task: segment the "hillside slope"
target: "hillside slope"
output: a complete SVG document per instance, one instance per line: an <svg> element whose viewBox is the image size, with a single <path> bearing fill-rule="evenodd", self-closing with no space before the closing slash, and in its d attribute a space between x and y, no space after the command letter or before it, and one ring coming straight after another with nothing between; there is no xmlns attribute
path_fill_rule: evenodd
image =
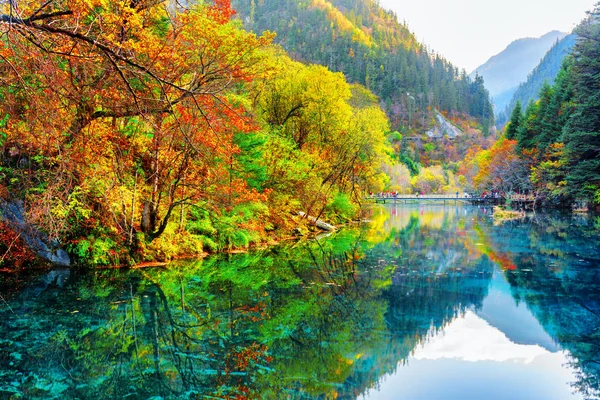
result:
<svg viewBox="0 0 600 400"><path fill-rule="evenodd" d="M541 61L529 75L526 81L520 84L511 99L504 111L499 114L497 123L501 125L506 122L507 118L519 100L523 106L527 105L530 101L538 99L540 90L545 81L552 85L558 73L565 58L571 51L576 42L576 35L571 34L556 42Z"/></svg>
<svg viewBox="0 0 600 400"><path fill-rule="evenodd" d="M517 40L508 45L503 51L492 57L485 63L472 72L471 77L474 78L477 74L484 78L485 86L488 90L493 100L496 112L503 111L520 83L526 81L527 77L538 64L543 57L554 44L559 40L565 37L567 34L556 31L552 31L538 38L526 38Z"/></svg>
<svg viewBox="0 0 600 400"><path fill-rule="evenodd" d="M304 62L322 64L335 71L343 72L350 81L363 84L379 96L394 128L424 133L435 121L434 110L444 111L453 114L467 114L479 120L484 129L492 123L493 115L490 101L481 79L471 79L439 55L433 54L403 25L399 23L395 14L385 10L374 0L233 0L232 5L237 11L246 28L258 33L269 30L277 32L276 41L296 59Z"/></svg>

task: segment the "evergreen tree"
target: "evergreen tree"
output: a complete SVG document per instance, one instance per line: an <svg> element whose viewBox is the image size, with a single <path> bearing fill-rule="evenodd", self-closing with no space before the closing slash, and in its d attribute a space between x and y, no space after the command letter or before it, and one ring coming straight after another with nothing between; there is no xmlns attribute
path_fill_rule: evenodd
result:
<svg viewBox="0 0 600 400"><path fill-rule="evenodd" d="M575 33L580 37L573 51L573 63L570 83L574 94L573 101L573 112L565 127L563 138L566 146L566 155L569 166L567 178L567 183L571 193L576 197L590 199L596 204L600 204L600 56L600 3L577 28Z"/></svg>
<svg viewBox="0 0 600 400"><path fill-rule="evenodd" d="M555 125L560 107L555 101L555 90L546 80L543 84L539 94L537 121L537 129L538 135L533 140L533 144L539 151L539 156L543 155L546 148L556 137Z"/></svg>
<svg viewBox="0 0 600 400"><path fill-rule="evenodd" d="M506 138L510 140L516 139L518 130L519 130L523 116L522 115L522 106L520 101L517 101L516 105L512 111L510 121L506 128Z"/></svg>
<svg viewBox="0 0 600 400"><path fill-rule="evenodd" d="M538 103L531 100L526 109L517 133L517 150L521 152L526 149L531 149L536 147L536 137L539 131L538 118L538 109L539 111Z"/></svg>

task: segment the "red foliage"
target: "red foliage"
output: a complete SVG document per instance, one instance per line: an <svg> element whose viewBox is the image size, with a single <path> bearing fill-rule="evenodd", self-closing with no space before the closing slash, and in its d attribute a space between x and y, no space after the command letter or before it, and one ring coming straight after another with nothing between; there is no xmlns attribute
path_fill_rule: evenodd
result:
<svg viewBox="0 0 600 400"><path fill-rule="evenodd" d="M489 254L490 259L498 264L502 270L506 271L508 270L513 271L517 269L517 267L516 266L508 255L491 251Z"/></svg>
<svg viewBox="0 0 600 400"><path fill-rule="evenodd" d="M232 9L231 5L230 0L214 0L214 4L210 8L210 15L212 19L221 24L224 24L228 22L232 16L236 14L235 10Z"/></svg>
<svg viewBox="0 0 600 400"><path fill-rule="evenodd" d="M20 236L21 235L12 229L4 222L0 221L0 267L5 266L4 270L12 271L16 271L21 269L28 264L33 262L36 258L32 251L28 248Z"/></svg>

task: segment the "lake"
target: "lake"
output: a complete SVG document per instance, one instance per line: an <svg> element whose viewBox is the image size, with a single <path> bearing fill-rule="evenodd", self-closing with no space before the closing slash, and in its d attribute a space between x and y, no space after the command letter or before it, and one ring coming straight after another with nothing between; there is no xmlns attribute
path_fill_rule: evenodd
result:
<svg viewBox="0 0 600 400"><path fill-rule="evenodd" d="M115 399L328 399L598 399L600 389L600 219L583 215L540 214L494 226L489 209L465 206L386 205L373 209L369 224L343 229L332 235L244 254L225 255L194 261L178 261L167 268L81 272L56 269L17 288L3 291L0 301L0 398Z"/></svg>

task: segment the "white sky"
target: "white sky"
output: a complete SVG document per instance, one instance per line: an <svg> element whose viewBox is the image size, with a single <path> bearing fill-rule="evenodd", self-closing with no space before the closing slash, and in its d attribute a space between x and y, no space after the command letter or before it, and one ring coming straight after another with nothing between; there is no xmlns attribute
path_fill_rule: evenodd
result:
<svg viewBox="0 0 600 400"><path fill-rule="evenodd" d="M553 30L569 32L585 17L585 12L592 9L597 0L421 0L379 0L383 7L394 11L401 22L405 20L410 30L416 34L417 39L433 50L442 55L456 66L466 69L468 73L484 63L492 56L502 51L508 44L517 39L527 37L539 37Z"/></svg>

